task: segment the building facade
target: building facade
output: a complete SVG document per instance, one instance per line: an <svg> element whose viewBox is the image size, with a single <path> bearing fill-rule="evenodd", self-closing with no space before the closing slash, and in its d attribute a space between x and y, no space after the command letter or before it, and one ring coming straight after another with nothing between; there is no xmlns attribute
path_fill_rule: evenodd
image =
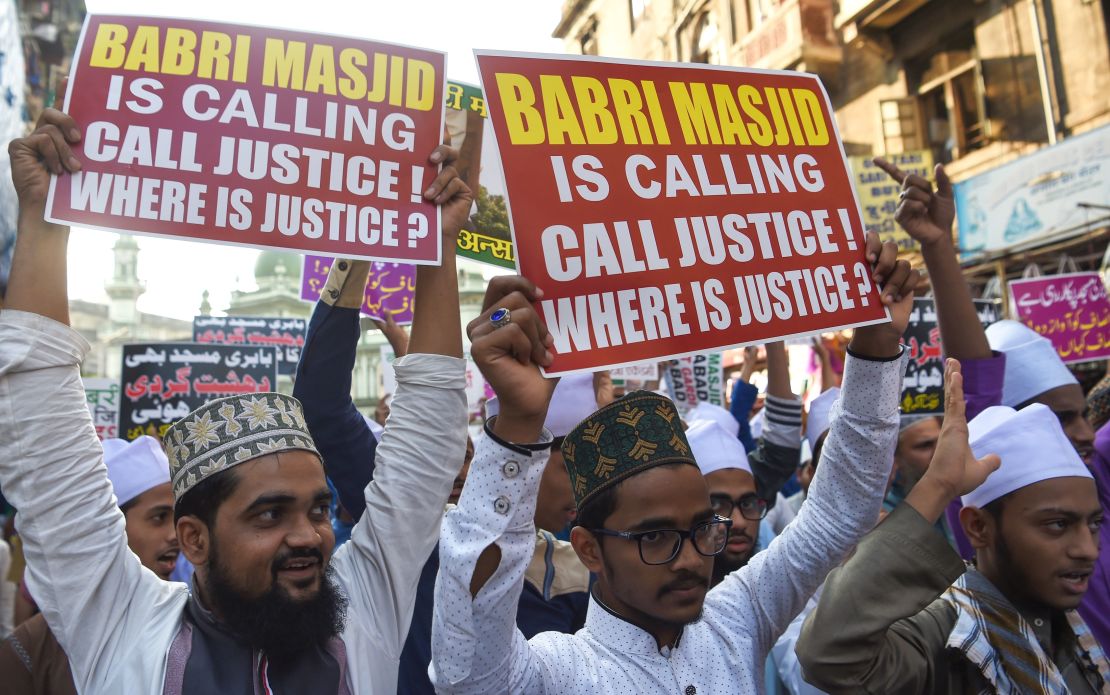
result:
<svg viewBox="0 0 1110 695"><path fill-rule="evenodd" d="M566 0L554 35L563 40L567 52L653 60L709 63L817 73L828 91L847 154L869 156L929 150L957 182L988 174L1006 164L1082 134L1110 129L1110 46L1107 41L1110 0L726 0ZM1083 214L1063 220L1045 220L1045 232L1024 243L985 250L963 248L968 281L986 292L1005 296L1005 280L1020 275L1027 265L1036 264L1051 273L1063 253L1081 269L1097 269L1103 260L1110 221L1110 200L1079 198L1073 205L1085 208ZM1067 179L1071 174L1052 166L1030 172L1028 186ZM1104 159L1100 177L1109 177L1110 159Z"/></svg>

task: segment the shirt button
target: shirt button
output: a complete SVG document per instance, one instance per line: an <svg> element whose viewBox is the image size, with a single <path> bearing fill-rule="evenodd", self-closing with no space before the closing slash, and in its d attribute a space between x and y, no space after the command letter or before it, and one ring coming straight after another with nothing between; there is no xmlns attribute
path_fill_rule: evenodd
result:
<svg viewBox="0 0 1110 695"><path fill-rule="evenodd" d="M506 515L509 511L511 507L510 500L504 496L499 496L494 502L494 508L495 512L502 515Z"/></svg>
<svg viewBox="0 0 1110 695"><path fill-rule="evenodd" d="M696 691L696 687L692 685L688 685L685 689L685 695L696 695L697 689Z"/></svg>
<svg viewBox="0 0 1110 695"><path fill-rule="evenodd" d="M508 461L502 468L503 473L506 478L513 478L517 476L520 471L520 466L518 462L514 461Z"/></svg>
<svg viewBox="0 0 1110 695"><path fill-rule="evenodd" d="M1035 626L1040 627L1044 625L1044 623L1043 619L1038 618L1034 620L1034 622Z"/></svg>

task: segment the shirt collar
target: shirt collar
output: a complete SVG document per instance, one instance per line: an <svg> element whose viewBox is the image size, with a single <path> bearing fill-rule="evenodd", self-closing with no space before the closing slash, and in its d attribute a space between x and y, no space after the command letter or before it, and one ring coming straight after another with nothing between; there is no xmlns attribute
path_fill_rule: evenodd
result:
<svg viewBox="0 0 1110 695"><path fill-rule="evenodd" d="M670 652L676 647L681 638L671 647L660 650L654 637L646 631L626 620L597 598L595 591L590 590L590 604L586 615L585 627L596 641L614 650L632 655L657 656L661 654L669 656Z"/></svg>

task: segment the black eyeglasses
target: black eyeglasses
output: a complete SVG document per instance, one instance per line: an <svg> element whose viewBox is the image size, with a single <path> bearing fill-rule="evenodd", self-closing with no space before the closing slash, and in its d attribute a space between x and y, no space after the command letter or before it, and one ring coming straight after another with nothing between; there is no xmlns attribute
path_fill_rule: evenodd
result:
<svg viewBox="0 0 1110 695"><path fill-rule="evenodd" d="M687 531L675 529L659 529L639 532L619 531L604 529L590 529L594 534L616 537L637 542L641 559L647 565L661 565L671 563L680 553L685 539L690 538L696 551L703 556L715 556L723 551L727 543L732 520L718 516L711 520L699 523Z"/></svg>
<svg viewBox="0 0 1110 695"><path fill-rule="evenodd" d="M711 507L714 513L722 517L729 518L735 508L739 507L742 517L749 520L762 520L768 512L767 501L754 493L748 493L737 499L733 499L723 494L714 494L710 496Z"/></svg>

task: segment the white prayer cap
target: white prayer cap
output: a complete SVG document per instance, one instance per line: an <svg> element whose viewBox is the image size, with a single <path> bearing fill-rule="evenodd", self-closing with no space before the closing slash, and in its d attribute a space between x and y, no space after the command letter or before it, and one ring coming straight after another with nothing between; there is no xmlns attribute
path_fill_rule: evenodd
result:
<svg viewBox="0 0 1110 695"><path fill-rule="evenodd" d="M1061 386L1078 383L1076 379L1062 362L1051 342L1023 324L1012 320L1001 320L986 328L986 334L991 348L1006 354L1003 386L1002 405L1014 407L1027 402L1045 392Z"/></svg>
<svg viewBox="0 0 1110 695"><path fill-rule="evenodd" d="M817 440L830 426L830 410L840 394L840 387L833 387L821 393L810 402L806 423L805 436L810 445L811 450L816 447Z"/></svg>
<svg viewBox="0 0 1110 695"><path fill-rule="evenodd" d="M704 421L715 422L735 437L739 435L739 423L728 410L716 405L705 402L700 402L689 411L685 419L689 425Z"/></svg>
<svg viewBox="0 0 1110 695"><path fill-rule="evenodd" d="M160 443L152 437L144 435L129 443L119 439L107 439L103 441L106 468L116 496L118 505L122 506L153 487L170 482L169 462Z"/></svg>
<svg viewBox="0 0 1110 695"><path fill-rule="evenodd" d="M746 450L735 435L731 434L715 422L703 420L692 425L685 433L692 453L703 475L724 469L739 469L752 473Z"/></svg>
<svg viewBox="0 0 1110 695"><path fill-rule="evenodd" d="M761 409L758 413L749 420L749 427L750 433L753 440L760 438L762 431L764 419L764 410Z"/></svg>
<svg viewBox="0 0 1110 695"><path fill-rule="evenodd" d="M589 372L573 374L563 377L555 388L544 425L553 437L564 437L580 423L588 418L598 410L596 395L593 386L593 375ZM486 400L486 419L491 418L499 414L499 402L496 396Z"/></svg>
<svg viewBox="0 0 1110 695"><path fill-rule="evenodd" d="M964 506L981 507L1016 490L1044 480L1063 477L1093 477L1063 431L1055 414L1045 405L1033 404L1019 411L1006 406L994 406L983 411L969 423L969 440L974 455L979 458L992 453L1001 456L1001 466L979 487L961 498Z"/></svg>

